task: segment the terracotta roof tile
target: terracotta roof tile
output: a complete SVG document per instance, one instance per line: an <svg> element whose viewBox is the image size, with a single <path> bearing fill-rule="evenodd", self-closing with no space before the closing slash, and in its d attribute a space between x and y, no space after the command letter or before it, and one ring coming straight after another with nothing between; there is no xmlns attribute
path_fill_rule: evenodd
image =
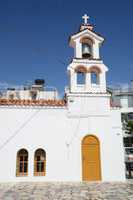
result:
<svg viewBox="0 0 133 200"><path fill-rule="evenodd" d="M65 106L66 104L67 103L63 100L49 100L51 99L47 100L26 100L10 99L0 99L0 105L8 105L8 106L12 105L25 106Z"/></svg>

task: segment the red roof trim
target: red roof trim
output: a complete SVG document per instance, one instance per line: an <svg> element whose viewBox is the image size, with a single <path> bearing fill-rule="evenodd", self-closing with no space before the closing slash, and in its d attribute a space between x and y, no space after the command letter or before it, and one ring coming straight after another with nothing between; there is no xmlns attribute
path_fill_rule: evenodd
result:
<svg viewBox="0 0 133 200"><path fill-rule="evenodd" d="M66 102L63 100L24 100L12 99L14 100L10 99L0 99L0 105L6 105L11 106L9 105L24 106L66 106Z"/></svg>

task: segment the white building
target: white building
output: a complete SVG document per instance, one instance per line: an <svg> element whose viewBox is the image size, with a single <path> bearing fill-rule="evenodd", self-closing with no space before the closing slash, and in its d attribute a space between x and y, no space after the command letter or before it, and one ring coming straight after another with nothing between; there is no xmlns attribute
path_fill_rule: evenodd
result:
<svg viewBox="0 0 133 200"><path fill-rule="evenodd" d="M109 70L100 57L99 48L105 39L95 32L92 25L88 24L86 15L83 16L84 22L81 26L79 32L70 37L70 46L74 48L74 57L67 69L70 81L68 86L65 90L66 100L50 99L28 99L30 98L8 99L1 96L0 103L0 121L2 122L0 126L0 155L1 161L0 180L4 182L11 181L98 181L124 181L125 177L124 154L122 138L122 132L121 117L119 108L112 108L110 105L110 95L106 89L106 72Z"/></svg>
<svg viewBox="0 0 133 200"><path fill-rule="evenodd" d="M133 79L130 84L125 87L119 87L112 89L112 103L120 107L122 123L123 125L123 137L125 153L125 159L126 173L126 177L130 179L132 178L133 180L133 132L128 130L127 129L129 123L133 123Z"/></svg>
<svg viewBox="0 0 133 200"><path fill-rule="evenodd" d="M25 86L17 87L18 88L12 87L4 89L1 88L0 97L1 99L5 98L3 99L17 100L21 99L30 100L39 100L44 99L46 100L51 99L53 100L58 99L58 93L55 87L47 87L43 84L45 84L45 80L43 79L36 79L33 84L29 84Z"/></svg>
<svg viewBox="0 0 133 200"><path fill-rule="evenodd" d="M112 88L112 100L114 104L120 106L123 110L123 111L127 112L125 111L130 112L132 110L133 112L132 107L133 109L133 81L132 79L130 85L127 85L127 87L123 87L121 86L116 88Z"/></svg>

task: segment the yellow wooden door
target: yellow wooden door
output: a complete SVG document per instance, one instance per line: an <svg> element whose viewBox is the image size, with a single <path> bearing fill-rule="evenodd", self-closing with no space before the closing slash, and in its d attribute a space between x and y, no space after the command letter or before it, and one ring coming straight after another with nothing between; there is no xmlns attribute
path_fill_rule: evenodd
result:
<svg viewBox="0 0 133 200"><path fill-rule="evenodd" d="M101 180L101 174L100 157L100 145L98 140L95 136L89 135L91 136L87 136L83 139L82 146L82 169L83 181L96 181Z"/></svg>

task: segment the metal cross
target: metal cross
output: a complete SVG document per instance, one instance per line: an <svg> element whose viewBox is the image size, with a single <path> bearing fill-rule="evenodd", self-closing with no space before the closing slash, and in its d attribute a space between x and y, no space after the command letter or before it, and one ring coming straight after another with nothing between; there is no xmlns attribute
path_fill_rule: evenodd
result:
<svg viewBox="0 0 133 200"><path fill-rule="evenodd" d="M87 24L88 23L89 15L88 17L85 13L83 17L82 15L82 19L84 20L84 24Z"/></svg>

